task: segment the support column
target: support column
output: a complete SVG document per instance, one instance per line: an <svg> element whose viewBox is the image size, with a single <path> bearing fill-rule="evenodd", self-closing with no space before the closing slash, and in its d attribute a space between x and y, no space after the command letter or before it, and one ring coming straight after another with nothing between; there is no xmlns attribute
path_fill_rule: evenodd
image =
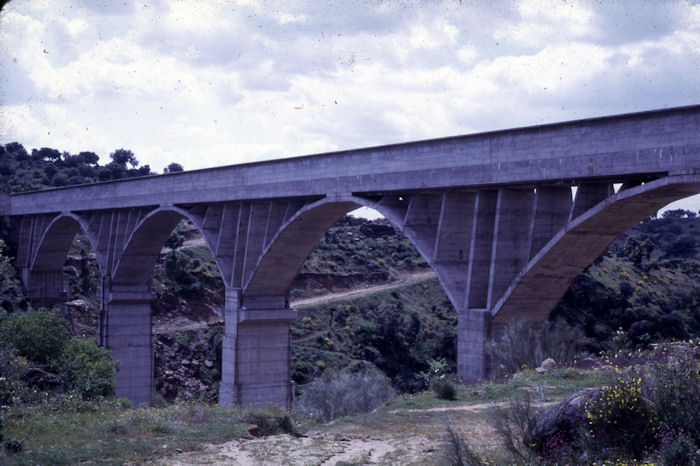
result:
<svg viewBox="0 0 700 466"><path fill-rule="evenodd" d="M123 286L116 289L109 290L108 296L107 317L105 324L105 345L111 350L113 359L119 361L119 369L116 376L116 395L126 398L136 405L146 405L150 404L154 387L153 382L153 354L151 342L151 293L144 286Z"/></svg>
<svg viewBox="0 0 700 466"><path fill-rule="evenodd" d="M66 294L64 290L63 269L45 270L34 270L24 269L22 272L24 283L27 284L27 292L34 308L43 307L59 307L66 301Z"/></svg>
<svg viewBox="0 0 700 466"><path fill-rule="evenodd" d="M225 311L225 331L222 344L222 379L219 391L219 404L225 406L236 404L248 405L277 404L291 408L293 389L291 381L291 358L290 323L297 318L297 312L287 306L286 297L259 297L242 299L240 289L227 289Z"/></svg>
<svg viewBox="0 0 700 466"><path fill-rule="evenodd" d="M491 339L491 313L485 309L463 309L458 311L457 369L458 376L466 383L473 383L486 378L489 374L489 366L485 351L485 343Z"/></svg>

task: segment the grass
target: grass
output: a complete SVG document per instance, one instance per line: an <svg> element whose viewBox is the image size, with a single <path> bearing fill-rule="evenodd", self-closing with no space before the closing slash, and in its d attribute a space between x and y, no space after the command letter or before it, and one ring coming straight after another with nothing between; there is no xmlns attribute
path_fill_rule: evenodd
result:
<svg viewBox="0 0 700 466"><path fill-rule="evenodd" d="M23 453L0 458L1 464L73 464L84 462L107 464L142 463L152 461L163 461L182 452L198 452L204 450L206 445L223 443L233 439L247 437L251 413L259 417L261 410L249 411L197 403L180 403L163 408L131 409L116 400L98 404L74 404L65 410L49 404L6 408L3 413L5 417L5 438L24 439ZM304 423L297 426L300 431L311 434L321 446L327 438L382 439L405 446L391 453L399 463L421 441L421 457L426 458L421 464L433 464L441 459L445 419L449 418L480 456L498 464L508 463L512 460L500 445L488 419L487 408L506 401L525 387L542 387L542 398L537 402L548 402L561 399L583 388L597 386L610 381L614 375L604 371L560 369L543 374L528 371L522 372L518 378L502 383L487 383L459 387L456 401L440 400L430 391L401 395L370 413L344 417L327 424ZM282 442L284 448L299 448L297 439L281 437L275 441ZM278 420L281 411L267 408L262 414Z"/></svg>
<svg viewBox="0 0 700 466"><path fill-rule="evenodd" d="M100 405L94 405L92 411L85 412L67 411L47 411L43 406L26 406L18 408L10 408L5 411L5 438L24 439L23 453L2 458L4 464L74 464L87 461L108 464L140 463L147 460L182 452L202 449L205 444L222 443L229 440L248 436L248 423L243 421L245 414L242 410L198 403L187 403L171 405L160 409L154 408L124 409L118 402L106 402ZM270 411L271 417L276 413Z"/></svg>

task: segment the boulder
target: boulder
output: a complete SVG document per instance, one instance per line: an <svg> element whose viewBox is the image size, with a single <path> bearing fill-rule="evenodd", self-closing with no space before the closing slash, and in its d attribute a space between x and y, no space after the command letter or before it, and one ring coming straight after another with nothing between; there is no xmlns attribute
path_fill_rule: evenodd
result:
<svg viewBox="0 0 700 466"><path fill-rule="evenodd" d="M586 425L586 416L585 409L586 403L599 394L599 389L587 389L576 393L557 405L542 409L535 414L527 429L523 440L526 445L531 445L534 451L542 453L548 440L556 434L567 442L573 440L578 434L581 428Z"/></svg>

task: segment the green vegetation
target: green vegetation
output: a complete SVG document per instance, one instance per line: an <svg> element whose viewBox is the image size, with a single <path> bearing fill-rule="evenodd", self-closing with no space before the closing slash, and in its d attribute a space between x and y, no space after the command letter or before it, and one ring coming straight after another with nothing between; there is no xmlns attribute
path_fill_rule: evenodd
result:
<svg viewBox="0 0 700 466"><path fill-rule="evenodd" d="M65 321L59 312L42 309L25 312L18 311L8 315L0 321L0 405L7 405L25 402L32 403L41 397L38 389L51 389L57 392L69 392L84 399L99 399L114 395L115 373L118 364L112 361L110 352L105 348L98 347L94 339L87 340L70 336Z"/></svg>
<svg viewBox="0 0 700 466"><path fill-rule="evenodd" d="M206 444L223 442L231 439L249 436L250 419L269 422L271 431L281 431L284 427L273 427L285 416L275 409L257 409L253 415L244 410L223 408L213 405L193 402L173 404L163 408L130 408L127 400L119 399L86 402L75 399L69 404L56 399L44 403L5 408L5 438L23 439L22 455L8 456L2 460L3 464L75 464L83 462L98 462L102 464L140 463L160 457L203 448Z"/></svg>
<svg viewBox="0 0 700 466"><path fill-rule="evenodd" d="M697 344L669 346L649 352L660 341L697 339L700 329L700 247L697 238L700 220L694 212L670 211L659 217L651 217L621 237L577 279L546 323L512 325L488 349L498 381L467 387L454 378L457 316L439 283L408 239L385 220L368 221L346 217L330 229L304 264L291 291L292 299L305 300L292 327L292 379L298 384L296 421L326 421L334 418L364 426L428 422L433 432L446 432L450 460L478 464L481 458L500 463L527 462L539 463L656 461L665 464L694 464L700 432L698 364L693 355ZM154 272L155 374L160 409L133 409L113 398L115 362L94 340L75 337L95 335L98 283L97 262L84 235L77 236L64 269L72 324L67 325L64 313L30 307L8 256L6 221L0 227L0 433L10 463L70 464L78 462L137 463L241 436L297 432L291 417L278 409L238 411L183 400L216 401L221 372L223 286L217 266L195 227L183 221L168 239ZM0 145L0 192L13 192L150 174L149 166L139 167L133 152L121 149L111 154L111 162L101 167L94 153L69 154L46 148L27 153L20 144ZM411 414L414 409L451 409L465 402L494 405L490 415L483 415L505 443L497 451L476 448L464 441L455 425ZM525 440L542 404L552 403L585 389L585 409L533 442ZM314 301L314 297L374 286L371 291ZM535 369L549 356L555 359L558 367L539 374ZM165 172L181 171L179 164L171 164Z"/></svg>
<svg viewBox="0 0 700 466"><path fill-rule="evenodd" d="M111 180L148 175L152 174L149 165L138 167L139 163L131 150L119 149L110 154L111 162L102 166L98 165L99 156L92 152L82 152L76 155L49 148L33 149L29 154L21 144L13 142L0 147L0 193L11 193Z"/></svg>
<svg viewBox="0 0 700 466"><path fill-rule="evenodd" d="M17 350L18 354L37 364L53 370L59 367L61 353L70 336L63 318L59 312L42 309L30 312L17 312L9 315L0 322L0 341Z"/></svg>
<svg viewBox="0 0 700 466"><path fill-rule="evenodd" d="M322 377L313 381L305 387L304 394L295 405L295 415L300 419L312 419L327 422L340 417L369 412L395 396L395 392L386 376L374 368L369 368L364 370L349 374L333 374L327 373Z"/></svg>

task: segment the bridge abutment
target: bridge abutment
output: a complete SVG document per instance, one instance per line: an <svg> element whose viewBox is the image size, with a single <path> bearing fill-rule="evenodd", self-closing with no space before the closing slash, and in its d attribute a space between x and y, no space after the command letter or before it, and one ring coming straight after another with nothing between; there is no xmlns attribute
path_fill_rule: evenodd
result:
<svg viewBox="0 0 700 466"><path fill-rule="evenodd" d="M219 391L219 404L225 406L236 404L250 405L277 404L291 408L293 393L293 385L291 381L291 354L290 323L297 318L297 312L287 306L285 297L248 299L243 306L239 289L228 289L226 293L225 318L225 331L222 344L222 378Z"/></svg>

